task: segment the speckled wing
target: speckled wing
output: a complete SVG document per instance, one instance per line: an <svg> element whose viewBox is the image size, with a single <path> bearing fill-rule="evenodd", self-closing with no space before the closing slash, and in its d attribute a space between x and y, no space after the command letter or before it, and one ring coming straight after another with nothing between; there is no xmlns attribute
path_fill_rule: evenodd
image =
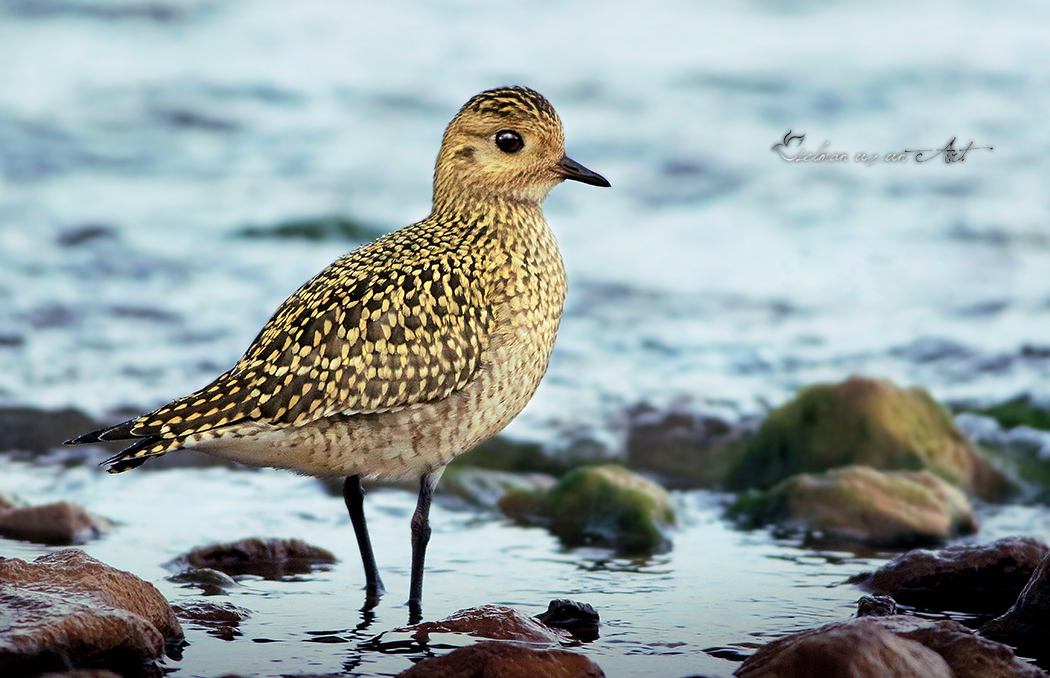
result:
<svg viewBox="0 0 1050 678"><path fill-rule="evenodd" d="M419 262L396 262L377 268L377 262L349 254L324 270L285 301L235 366L203 389L126 423L70 441L87 442L135 438L145 439L113 458L114 472L134 467L149 457L219 436L223 428L249 420L279 426L300 425L329 415L383 412L441 399L471 383L488 342L492 315L471 266L450 256Z"/></svg>

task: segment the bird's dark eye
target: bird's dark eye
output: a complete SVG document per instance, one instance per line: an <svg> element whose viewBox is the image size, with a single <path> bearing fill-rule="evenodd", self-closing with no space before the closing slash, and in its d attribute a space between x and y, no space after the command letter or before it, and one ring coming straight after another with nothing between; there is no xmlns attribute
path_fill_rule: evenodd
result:
<svg viewBox="0 0 1050 678"><path fill-rule="evenodd" d="M502 151L509 154L518 152L524 146L524 142L520 134L511 130L502 130L496 133L495 142L498 148Z"/></svg>

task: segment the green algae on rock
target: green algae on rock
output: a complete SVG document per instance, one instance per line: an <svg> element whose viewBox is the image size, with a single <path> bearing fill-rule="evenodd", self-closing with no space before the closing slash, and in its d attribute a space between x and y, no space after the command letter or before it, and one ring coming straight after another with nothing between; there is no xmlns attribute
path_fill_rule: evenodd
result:
<svg viewBox="0 0 1050 678"><path fill-rule="evenodd" d="M747 452L732 474L728 484L735 489L767 488L798 473L817 473L839 467L856 464L878 469L912 471L929 470L945 480L983 499L992 500L1002 498L1009 490L1009 482L956 427L949 412L921 388L903 389L888 381L854 376L839 384L819 384L803 389L794 400L771 412L749 445Z"/></svg>
<svg viewBox="0 0 1050 678"><path fill-rule="evenodd" d="M567 545L601 545L625 552L656 552L668 550L671 545L666 533L675 520L668 493L660 486L618 465L604 465L577 469L567 474L551 490L531 493L518 491L508 492L498 503L505 514L519 522L546 526Z"/></svg>
<svg viewBox="0 0 1050 678"><path fill-rule="evenodd" d="M977 527L972 508L963 493L930 472L880 471L867 467L853 466L818 474L799 474L784 481L767 491L754 491L741 495L727 513L749 528L773 524L825 538L880 546L897 547L939 543L953 537L974 532Z"/></svg>
<svg viewBox="0 0 1050 678"><path fill-rule="evenodd" d="M1024 426L1039 430L1050 431L1050 408L1038 404L1029 396L1025 394L987 408L958 407L956 411L969 412L990 417L996 420L1002 428L1009 429Z"/></svg>

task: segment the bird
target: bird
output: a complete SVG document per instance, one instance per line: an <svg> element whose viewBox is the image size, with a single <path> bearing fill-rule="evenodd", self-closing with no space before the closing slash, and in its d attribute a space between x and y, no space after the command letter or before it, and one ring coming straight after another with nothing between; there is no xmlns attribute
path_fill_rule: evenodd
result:
<svg viewBox="0 0 1050 678"><path fill-rule="evenodd" d="M69 440L67 444L131 441L131 445L102 463L110 473L121 473L167 453L188 448L244 464L278 468L316 477L343 477L343 498L353 525L365 574L366 608L375 607L384 591L365 522L362 480L419 480L419 492L411 523L412 562L408 605L411 619L421 619L424 560L431 533L429 514L434 488L449 461L502 430L530 401L548 367L567 289L563 258L541 208L550 191L566 179L606 188L609 181L565 155L563 123L547 99L529 87L511 86L486 90L469 99L447 125L434 168L432 209L429 216L349 252L318 273L283 302L234 366L201 389L140 416Z"/></svg>

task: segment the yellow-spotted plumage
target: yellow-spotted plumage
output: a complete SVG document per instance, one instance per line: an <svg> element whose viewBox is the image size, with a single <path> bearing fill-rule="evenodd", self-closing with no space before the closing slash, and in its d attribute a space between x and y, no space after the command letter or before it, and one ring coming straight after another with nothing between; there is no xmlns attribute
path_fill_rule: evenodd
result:
<svg viewBox="0 0 1050 678"><path fill-rule="evenodd" d="M108 461L111 472L124 471L162 454L187 447L248 464L286 468L310 475L397 478L434 476L454 457L502 429L528 403L547 367L566 292L565 272L555 239L542 216L541 204L551 189L566 178L607 186L603 178L565 157L561 122L547 100L532 90L514 87L485 91L467 102L447 127L435 169L432 215L343 256L287 298L235 366L201 390L127 422L71 440L75 443L128 439L136 442Z"/></svg>

